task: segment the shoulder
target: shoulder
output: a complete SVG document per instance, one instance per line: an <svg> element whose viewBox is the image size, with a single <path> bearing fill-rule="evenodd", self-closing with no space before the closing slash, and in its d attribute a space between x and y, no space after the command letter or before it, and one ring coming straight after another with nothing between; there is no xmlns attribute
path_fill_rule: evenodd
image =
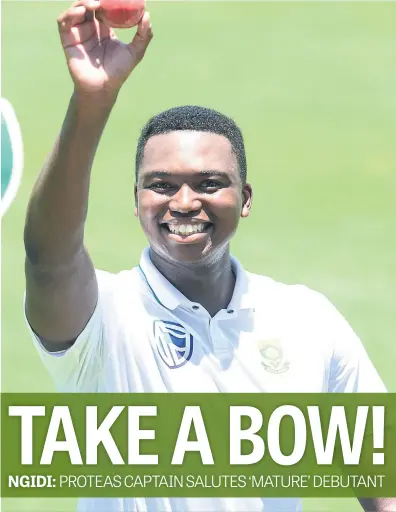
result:
<svg viewBox="0 0 396 512"><path fill-rule="evenodd" d="M98 284L99 298L104 299L122 297L123 295L137 293L139 280L138 271L138 267L133 267L135 268L120 271L116 273L113 273L105 270L95 269L96 276Z"/></svg>
<svg viewBox="0 0 396 512"><path fill-rule="evenodd" d="M287 284L273 279L267 276L246 272L249 283L249 291L256 299L258 303L266 304L270 302L284 308L289 308L300 313L306 311L311 313L314 312L322 314L328 314L336 309L327 297L322 293L302 284Z"/></svg>
<svg viewBox="0 0 396 512"><path fill-rule="evenodd" d="M351 330L348 323L340 312L324 294L303 284L288 284L263 276L249 273L249 288L253 296L255 311L263 318L273 317L282 325L287 324L289 329L308 331L321 338L334 339L338 338L340 333L344 335Z"/></svg>
<svg viewBox="0 0 396 512"><path fill-rule="evenodd" d="M254 290L256 309L263 318L268 316L269 312L282 323L287 323L290 329L309 331L322 340L327 339L331 345L340 344L344 346L352 343L356 348L356 343L360 342L355 332L343 315L331 301L322 293L301 284L287 284L254 274L250 274L250 287Z"/></svg>
<svg viewBox="0 0 396 512"><path fill-rule="evenodd" d="M277 325L281 325L284 330L295 336L299 334L308 339L312 339L315 345L328 346L333 351L340 345L345 352L346 346L355 346L359 341L357 336L345 318L327 297L322 293L302 284L286 284L261 275L249 274L250 287L255 298L254 302L256 313L264 322L269 319Z"/></svg>

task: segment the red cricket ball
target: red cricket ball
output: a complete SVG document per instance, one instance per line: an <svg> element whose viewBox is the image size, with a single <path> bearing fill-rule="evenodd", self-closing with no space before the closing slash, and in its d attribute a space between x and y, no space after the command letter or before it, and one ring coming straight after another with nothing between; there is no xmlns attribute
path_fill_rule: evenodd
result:
<svg viewBox="0 0 396 512"><path fill-rule="evenodd" d="M102 16L107 23L112 27L117 28L130 28L138 24L144 14L145 6L145 0L101 0L100 4L101 8Z"/></svg>

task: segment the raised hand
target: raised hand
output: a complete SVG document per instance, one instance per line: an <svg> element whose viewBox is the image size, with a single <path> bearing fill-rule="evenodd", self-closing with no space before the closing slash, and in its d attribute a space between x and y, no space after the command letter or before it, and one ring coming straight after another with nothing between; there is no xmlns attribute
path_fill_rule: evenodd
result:
<svg viewBox="0 0 396 512"><path fill-rule="evenodd" d="M120 88L135 67L142 59L153 36L149 15L147 11L138 25L136 33L131 43L126 44L118 40L113 30L100 20L100 0L81 0L76 2L58 18L59 33L71 76L74 82L76 90L83 93L103 93L116 96Z"/></svg>

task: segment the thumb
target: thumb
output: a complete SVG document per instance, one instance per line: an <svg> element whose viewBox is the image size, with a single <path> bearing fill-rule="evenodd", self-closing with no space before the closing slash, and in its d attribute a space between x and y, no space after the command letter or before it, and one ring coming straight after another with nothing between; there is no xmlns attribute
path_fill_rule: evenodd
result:
<svg viewBox="0 0 396 512"><path fill-rule="evenodd" d="M152 27L149 12L145 12L143 16L138 25L137 31L131 43L127 45L129 50L138 63L142 59L148 46L150 42L153 37Z"/></svg>

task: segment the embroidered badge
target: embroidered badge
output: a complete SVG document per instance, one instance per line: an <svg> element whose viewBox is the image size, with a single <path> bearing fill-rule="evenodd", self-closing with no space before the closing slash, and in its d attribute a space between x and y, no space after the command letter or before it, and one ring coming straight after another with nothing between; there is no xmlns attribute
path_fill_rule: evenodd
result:
<svg viewBox="0 0 396 512"><path fill-rule="evenodd" d="M261 356L261 363L265 370L271 373L276 374L280 374L285 372L289 369L290 363L286 360L282 346L280 340L276 339L272 339L270 340L263 340L258 343L259 352Z"/></svg>
<svg viewBox="0 0 396 512"><path fill-rule="evenodd" d="M181 325L177 323L168 321L155 320L153 325L154 333L154 337L160 357L169 368L178 368L184 365L191 357L193 350L193 336Z"/></svg>

